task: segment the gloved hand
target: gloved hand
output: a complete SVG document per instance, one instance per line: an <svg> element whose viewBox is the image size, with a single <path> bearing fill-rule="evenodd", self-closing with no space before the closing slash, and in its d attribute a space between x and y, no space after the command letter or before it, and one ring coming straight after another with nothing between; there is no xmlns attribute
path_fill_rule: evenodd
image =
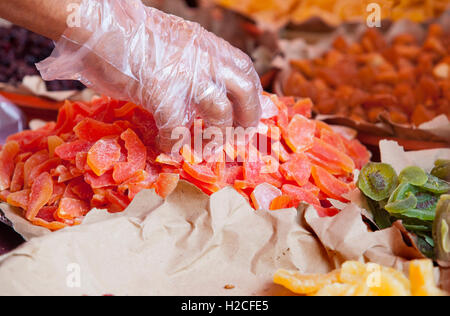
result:
<svg viewBox="0 0 450 316"><path fill-rule="evenodd" d="M262 113L261 104L265 101L262 96L262 89L259 78L249 57L242 52L203 28L199 25L145 6L138 0L117 1L113 0L84 0L80 6L81 28L68 28L57 44L52 56L37 65L44 80L67 79L79 80L100 93L119 99L141 104L154 114L162 139L170 139L173 128L181 126L190 126L197 114L203 118L207 126L217 126L222 128L235 125L244 127L257 126Z"/></svg>

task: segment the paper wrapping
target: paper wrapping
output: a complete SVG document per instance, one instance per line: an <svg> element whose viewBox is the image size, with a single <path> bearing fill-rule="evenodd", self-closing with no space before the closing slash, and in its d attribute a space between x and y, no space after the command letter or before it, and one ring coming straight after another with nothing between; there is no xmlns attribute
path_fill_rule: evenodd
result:
<svg viewBox="0 0 450 316"><path fill-rule="evenodd" d="M379 232L370 232L361 217L361 209L350 205L334 218L319 218L313 207L275 211L254 211L242 196L231 188L227 188L209 197L190 184L182 182L175 191L165 202L152 191L142 191L124 213L110 214L103 210L93 210L81 226L68 228L57 232L29 232L28 236L40 235L12 252L0 258L0 295L195 295L286 295L291 293L272 283L273 273L278 269L297 270L303 273L325 273L337 268L346 260L371 261L403 269L409 259L422 258L421 254L412 246L405 243L400 229L395 227ZM80 287L71 287L74 266L79 273ZM230 284L234 289L225 289Z"/></svg>
<svg viewBox="0 0 450 316"><path fill-rule="evenodd" d="M98 210L91 211L81 226L67 229L35 238L16 250L0 258L0 295L101 295L105 294L126 295L271 295L289 294L286 290L272 283L272 275L278 268L297 269L306 272L327 272L332 268L323 249L313 233L297 220L297 213L294 209L276 212L262 211L255 212L239 194L230 188L225 189L210 198L193 186L183 182L165 202L152 191L142 191L124 213L111 214ZM68 269L75 265L79 266L81 287L67 287ZM225 289L226 285L234 285L232 290Z"/></svg>

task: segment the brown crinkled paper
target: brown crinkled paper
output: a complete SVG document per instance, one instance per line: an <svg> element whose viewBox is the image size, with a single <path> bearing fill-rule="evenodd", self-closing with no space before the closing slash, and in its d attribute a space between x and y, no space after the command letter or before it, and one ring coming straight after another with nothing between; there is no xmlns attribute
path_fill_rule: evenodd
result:
<svg viewBox="0 0 450 316"><path fill-rule="evenodd" d="M326 272L332 268L321 245L311 232L297 222L297 213L294 209L277 212L253 211L242 196L230 188L225 189L210 198L193 186L182 181L177 189L165 202L152 191L142 191L125 213L111 214L96 209L90 213L82 225L32 239L27 243L14 251L0 258L0 295L30 295L34 294L51 295L100 295L104 294L127 295L267 295L289 294L286 290L272 283L273 272L279 268L296 269L306 272ZM68 268L74 266L79 267L81 288L67 286ZM235 285L233 290L224 289L227 284Z"/></svg>
<svg viewBox="0 0 450 316"><path fill-rule="evenodd" d="M93 210L81 226L69 228L53 233L44 233L40 238L34 238L14 251L0 258L0 295L100 295L104 294L129 295L283 295L291 293L272 283L273 273L278 269L298 270L304 273L322 273L330 271L346 260L374 261L385 265L403 268L408 259L420 258L421 254L411 245L407 245L402 238L401 230L395 227L379 232L370 232L361 218L361 209L351 204L334 218L319 218L312 206L306 210L254 211L240 194L231 188L227 188L209 197L190 184L182 182L175 191L165 202L152 191L142 191L124 213L110 214L103 210ZM80 287L69 287L74 265L79 272ZM231 290L224 287L230 284L235 287ZM12 221L18 223L15 216Z"/></svg>

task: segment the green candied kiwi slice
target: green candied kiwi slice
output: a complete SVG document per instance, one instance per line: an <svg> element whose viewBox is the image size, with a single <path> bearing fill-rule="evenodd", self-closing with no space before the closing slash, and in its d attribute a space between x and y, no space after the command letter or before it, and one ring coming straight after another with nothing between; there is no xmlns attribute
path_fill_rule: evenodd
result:
<svg viewBox="0 0 450 316"><path fill-rule="evenodd" d="M368 163L362 169L357 183L359 188L364 194L370 198L375 201L381 201L386 199L390 197L391 193L394 191L398 184L398 177L394 169L390 165L382 163Z"/></svg>
<svg viewBox="0 0 450 316"><path fill-rule="evenodd" d="M400 216L408 218L413 218L424 221L433 221L435 217L436 206L438 201L438 196L429 192L423 190L409 183L401 183L391 196L385 208L395 217ZM417 204L413 207L407 208L414 203ZM400 209L402 205L405 209ZM394 210L390 212L389 208ZM410 197L414 195L414 198Z"/></svg>
<svg viewBox="0 0 450 316"><path fill-rule="evenodd" d="M428 175L428 181L424 184L419 186L422 188L427 191L437 194L444 194L450 192L450 184L447 182L439 178L432 175Z"/></svg>
<svg viewBox="0 0 450 316"><path fill-rule="evenodd" d="M424 185L428 180L428 176L425 171L421 168L416 166L406 167L400 174L399 177L399 181L402 182L407 182L412 184L418 186Z"/></svg>
<svg viewBox="0 0 450 316"><path fill-rule="evenodd" d="M416 208L418 201L415 195L411 192L407 192L404 199L391 202L385 205L385 209L391 213L400 213L400 214L407 211L408 210Z"/></svg>
<svg viewBox="0 0 450 316"><path fill-rule="evenodd" d="M434 169L431 171L431 175L432 175L445 181L450 182L450 160L436 160Z"/></svg>
<svg viewBox="0 0 450 316"><path fill-rule="evenodd" d="M443 262L450 263L450 202L450 195L443 195L440 200L438 204L436 214L436 218L433 225L433 237L435 244L435 251L436 259Z"/></svg>

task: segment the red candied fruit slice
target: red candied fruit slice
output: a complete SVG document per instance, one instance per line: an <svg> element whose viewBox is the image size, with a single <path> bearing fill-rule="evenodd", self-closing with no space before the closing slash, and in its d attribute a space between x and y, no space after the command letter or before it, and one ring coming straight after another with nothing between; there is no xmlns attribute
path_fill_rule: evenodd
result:
<svg viewBox="0 0 450 316"><path fill-rule="evenodd" d="M51 177L49 173L45 172L36 178L31 189L29 205L28 206L25 217L29 220L34 220L41 209L48 203L52 196L53 192L53 182Z"/></svg>
<svg viewBox="0 0 450 316"><path fill-rule="evenodd" d="M87 159L87 163L91 169L97 176L101 176L111 169L116 165L119 160L121 156L121 147L118 142L116 137L108 137L98 140L91 148L88 153Z"/></svg>
<svg viewBox="0 0 450 316"><path fill-rule="evenodd" d="M351 188L348 184L338 179L331 174L326 170L318 166L312 166L312 175L315 182L318 187L326 194L330 197L337 200L344 202L348 202L349 201L342 196L349 192L350 192Z"/></svg>
<svg viewBox="0 0 450 316"><path fill-rule="evenodd" d="M308 119L302 115L296 114L293 118L289 124L284 138L287 144L291 149L293 151L298 153L303 152L309 149L313 146L316 127L315 121Z"/></svg>
<svg viewBox="0 0 450 316"><path fill-rule="evenodd" d="M68 225L67 224L62 222L56 221L55 216L56 210L57 212L57 207L55 206L44 206L39 212L36 217L36 218L32 220L32 224L39 226L44 227L52 231L53 231L59 230L64 228Z"/></svg>
<svg viewBox="0 0 450 316"><path fill-rule="evenodd" d="M123 130L119 125L115 123L113 124L109 124L89 118L86 118L74 127L74 131L77 137L81 140L91 142L95 142L103 138L110 136L117 136L121 134Z"/></svg>
<svg viewBox="0 0 450 316"><path fill-rule="evenodd" d="M20 150L20 147L18 143L14 141L8 141L3 147L0 153L0 191L6 190L10 188L11 182L15 168L14 161Z"/></svg>
<svg viewBox="0 0 450 316"><path fill-rule="evenodd" d="M122 183L127 180L131 178L140 170L145 169L147 157L147 149L138 136L133 130L129 129L122 133L121 138L125 143L125 146L128 152L127 158L127 162L123 162L117 163L114 167L113 177L116 183Z"/></svg>
<svg viewBox="0 0 450 316"><path fill-rule="evenodd" d="M53 158L55 155L55 149L64 143L64 142L60 137L53 135L55 136L49 136L47 140L48 144L48 150L50 158Z"/></svg>
<svg viewBox="0 0 450 316"><path fill-rule="evenodd" d="M158 176L158 178L155 184L155 189L157 194L164 198L168 197L176 188L180 179L180 177L178 174L162 173Z"/></svg>
<svg viewBox="0 0 450 316"><path fill-rule="evenodd" d="M314 206L319 206L321 205L319 200L318 197L313 194L313 193L294 185L286 184L287 185L283 185L282 190L283 194L288 196L291 198L293 207L298 207L299 204L303 202Z"/></svg>
<svg viewBox="0 0 450 316"><path fill-rule="evenodd" d="M9 194L7 198L7 203L13 206L23 208L21 209L25 210L28 208L29 201L29 197L31 192L32 191L28 189Z"/></svg>
<svg viewBox="0 0 450 316"><path fill-rule="evenodd" d="M84 176L85 181L94 189L100 189L117 185L112 176L112 172L108 172L99 177L92 172L86 172Z"/></svg>
<svg viewBox="0 0 450 316"><path fill-rule="evenodd" d="M262 183L255 188L251 195L251 199L256 210L261 210L259 209L269 210L272 201L276 198L282 195L281 190L271 185L266 183Z"/></svg>
<svg viewBox="0 0 450 316"><path fill-rule="evenodd" d="M120 108L114 110L114 113L117 118L124 117L129 115L138 107L136 104L129 102L128 102Z"/></svg>
<svg viewBox="0 0 450 316"><path fill-rule="evenodd" d="M76 140L76 141L68 143L63 144L59 146L55 149L55 154L59 157L64 160L72 161L76 159L76 157L77 153L84 152L88 152L91 147L92 147L92 143L82 140Z"/></svg>
<svg viewBox="0 0 450 316"><path fill-rule="evenodd" d="M317 158L325 164L325 166L330 165L330 167L337 166L342 169L343 172L352 173L355 168L355 164L353 160L348 156L334 147L317 138L314 138L313 147L307 152Z"/></svg>
<svg viewBox="0 0 450 316"><path fill-rule="evenodd" d="M296 181L299 186L303 186L307 184L311 175L311 169L312 165L308 158L305 154L299 153L301 154L293 154L288 162L280 166L280 170L284 177L288 180Z"/></svg>
<svg viewBox="0 0 450 316"><path fill-rule="evenodd" d="M56 214L58 218L62 219L71 220L85 216L90 210L88 203L77 199L69 198L62 198L59 204Z"/></svg>
<svg viewBox="0 0 450 316"><path fill-rule="evenodd" d="M313 104L311 100L312 99L306 98L298 101L291 107L288 108L290 118L294 117L297 113L309 119L312 117L312 112Z"/></svg>
<svg viewBox="0 0 450 316"><path fill-rule="evenodd" d="M346 146L345 148L343 137L333 131L328 131L330 130L322 129L320 139L326 143L334 147L340 151L346 153L347 151Z"/></svg>
<svg viewBox="0 0 450 316"><path fill-rule="evenodd" d="M350 157L354 160L357 169L361 170L370 160L371 158L371 154L357 139L351 140L344 139L344 144Z"/></svg>
<svg viewBox="0 0 450 316"><path fill-rule="evenodd" d="M47 150L43 150L34 154L25 162L24 167L24 184L25 188L29 188L31 185L31 181L30 176L32 171L35 167L40 165L45 162L49 159L49 156Z"/></svg>
<svg viewBox="0 0 450 316"><path fill-rule="evenodd" d="M210 184L215 184L219 181L219 177L216 175L210 167L204 164L196 164L196 165L188 163L189 162L184 162L182 167L185 172L195 179L202 182Z"/></svg>
<svg viewBox="0 0 450 316"><path fill-rule="evenodd" d="M115 213L124 211L128 206L130 202L129 198L123 194L119 192L115 191L111 189L107 189L109 190L106 190L106 198L109 202L111 207L107 210L111 213Z"/></svg>
<svg viewBox="0 0 450 316"><path fill-rule="evenodd" d="M55 158L48 160L38 165L34 168L32 170L29 174L28 181L28 185L32 185L35 179L41 174L45 172L49 172L53 169L55 169L59 166L61 161L60 158Z"/></svg>

